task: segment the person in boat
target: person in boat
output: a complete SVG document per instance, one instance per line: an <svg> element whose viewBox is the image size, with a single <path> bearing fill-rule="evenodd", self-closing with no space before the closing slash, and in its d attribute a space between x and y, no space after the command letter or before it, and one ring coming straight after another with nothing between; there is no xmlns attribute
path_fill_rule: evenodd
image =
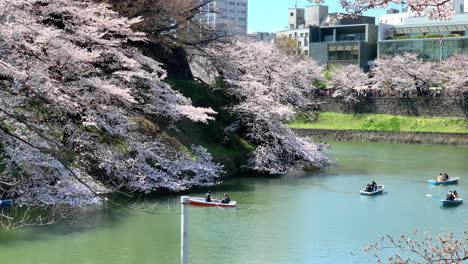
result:
<svg viewBox="0 0 468 264"><path fill-rule="evenodd" d="M439 182L442 182L444 178L443 177L443 176L441 172L437 178L438 183Z"/></svg>
<svg viewBox="0 0 468 264"><path fill-rule="evenodd" d="M226 193L225 193L223 198L221 202L222 203L230 203L231 200L228 194Z"/></svg>
<svg viewBox="0 0 468 264"><path fill-rule="evenodd" d="M453 201L455 198L452 192L453 191L449 191L446 197L446 200L451 201Z"/></svg>
<svg viewBox="0 0 468 264"><path fill-rule="evenodd" d="M375 181L372 181L371 186L372 192L376 191L377 189L377 185Z"/></svg>
<svg viewBox="0 0 468 264"><path fill-rule="evenodd" d="M208 191L205 196L205 201L208 202L212 202L211 196L211 192L209 191Z"/></svg>
<svg viewBox="0 0 468 264"><path fill-rule="evenodd" d="M452 194L454 197L454 199L457 199L458 198L458 194L456 190L454 190Z"/></svg>
<svg viewBox="0 0 468 264"><path fill-rule="evenodd" d="M371 184L367 184L367 187L365 189L366 192L372 192L372 189Z"/></svg>
<svg viewBox="0 0 468 264"><path fill-rule="evenodd" d="M446 172L445 174L444 172L443 179L445 181L449 180L449 177Z"/></svg>

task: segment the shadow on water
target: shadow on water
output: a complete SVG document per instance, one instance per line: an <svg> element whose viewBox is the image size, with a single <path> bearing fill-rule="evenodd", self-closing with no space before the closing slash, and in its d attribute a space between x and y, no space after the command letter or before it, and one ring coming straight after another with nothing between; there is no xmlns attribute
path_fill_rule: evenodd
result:
<svg viewBox="0 0 468 264"><path fill-rule="evenodd" d="M49 225L31 226L24 226L14 230L0 230L0 245L5 246L11 246L18 243L35 241L38 240L46 240L54 236L63 236L75 233L85 233L100 228L111 228L120 222L128 215L125 210L108 207L100 207L102 208L85 209L75 210L72 217Z"/></svg>
<svg viewBox="0 0 468 264"><path fill-rule="evenodd" d="M460 204L456 205L444 205L446 206L440 205L440 209L443 210L454 210L458 207L460 207L464 204Z"/></svg>

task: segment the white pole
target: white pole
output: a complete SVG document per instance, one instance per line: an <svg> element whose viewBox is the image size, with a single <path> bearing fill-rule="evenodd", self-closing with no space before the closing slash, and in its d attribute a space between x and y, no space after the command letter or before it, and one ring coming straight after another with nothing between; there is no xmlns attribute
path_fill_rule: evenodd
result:
<svg viewBox="0 0 468 264"><path fill-rule="evenodd" d="M182 196L181 199L181 264L188 264L189 246L189 212L188 208L189 196Z"/></svg>

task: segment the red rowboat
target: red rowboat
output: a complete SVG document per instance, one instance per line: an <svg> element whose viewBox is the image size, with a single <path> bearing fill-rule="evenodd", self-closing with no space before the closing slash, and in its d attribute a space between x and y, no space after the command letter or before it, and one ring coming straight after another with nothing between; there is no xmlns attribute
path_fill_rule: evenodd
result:
<svg viewBox="0 0 468 264"><path fill-rule="evenodd" d="M205 198L191 197L189 199L189 204L203 206L208 206L227 207L233 207L235 206L237 202L236 201L232 201L229 203L221 203L221 200L212 200L212 202L207 202L206 203Z"/></svg>

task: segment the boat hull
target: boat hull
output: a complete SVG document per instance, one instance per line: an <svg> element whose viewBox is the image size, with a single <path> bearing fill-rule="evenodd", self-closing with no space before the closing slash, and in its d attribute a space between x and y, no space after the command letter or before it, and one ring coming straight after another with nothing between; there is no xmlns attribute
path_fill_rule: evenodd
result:
<svg viewBox="0 0 468 264"><path fill-rule="evenodd" d="M440 181L440 182L436 180L429 180L428 183L432 185L441 185L456 184L458 183L459 177L455 177L457 178L449 178L449 180L445 181Z"/></svg>
<svg viewBox="0 0 468 264"><path fill-rule="evenodd" d="M193 205L202 206L221 207L235 207L237 202L236 201L232 201L229 203L221 203L221 200L214 200L211 202L206 202L204 198L190 198L189 200L189 204Z"/></svg>
<svg viewBox="0 0 468 264"><path fill-rule="evenodd" d="M461 205L463 203L463 199L457 198L459 199L451 200L440 200L442 206L450 206Z"/></svg>
<svg viewBox="0 0 468 264"><path fill-rule="evenodd" d="M365 191L365 189L361 191L360 190L360 195L368 196L379 195L377 194L382 194L384 189L384 185L377 185L377 190L373 192L369 192Z"/></svg>
<svg viewBox="0 0 468 264"><path fill-rule="evenodd" d="M0 200L0 208L5 207L13 206L12 205L12 200Z"/></svg>

